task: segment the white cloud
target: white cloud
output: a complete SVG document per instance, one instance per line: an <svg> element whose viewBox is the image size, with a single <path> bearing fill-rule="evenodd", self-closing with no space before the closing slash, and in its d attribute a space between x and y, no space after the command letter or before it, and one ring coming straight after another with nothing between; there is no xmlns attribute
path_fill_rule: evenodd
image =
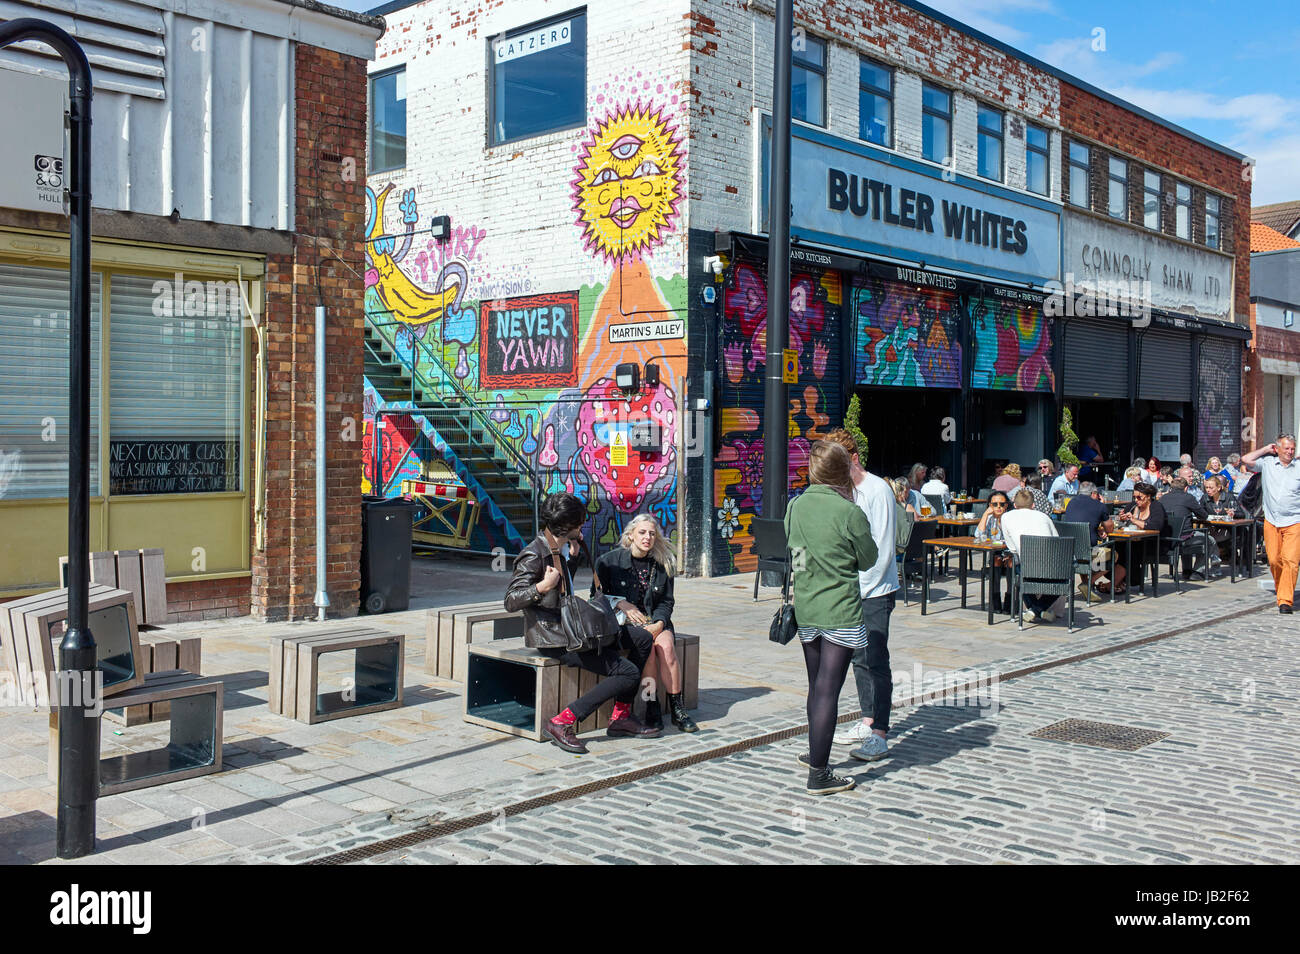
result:
<svg viewBox="0 0 1300 954"><path fill-rule="evenodd" d="M1056 13L1052 0L927 0L927 5L975 29L1009 44L1023 48L1030 38L1029 34L1005 22L1002 18L1007 15L1022 15L1026 13Z"/></svg>

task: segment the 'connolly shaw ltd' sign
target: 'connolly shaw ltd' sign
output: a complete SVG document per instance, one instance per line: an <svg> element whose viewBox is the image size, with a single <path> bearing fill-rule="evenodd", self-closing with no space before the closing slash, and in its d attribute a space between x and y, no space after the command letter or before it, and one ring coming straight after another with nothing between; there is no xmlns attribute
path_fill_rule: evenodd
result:
<svg viewBox="0 0 1300 954"><path fill-rule="evenodd" d="M992 184L984 185L962 175L945 182L940 168L798 127L792 137L791 168L792 234L809 241L898 257L921 259L929 266L949 267L1014 280L1040 283L1060 278L1060 215L1051 204ZM765 160L763 194L767 195Z"/></svg>

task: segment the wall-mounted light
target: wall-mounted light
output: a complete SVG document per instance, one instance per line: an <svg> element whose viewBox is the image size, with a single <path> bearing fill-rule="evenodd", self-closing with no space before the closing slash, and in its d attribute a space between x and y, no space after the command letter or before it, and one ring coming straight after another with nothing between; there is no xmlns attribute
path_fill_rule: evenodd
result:
<svg viewBox="0 0 1300 954"><path fill-rule="evenodd" d="M635 363L624 363L618 365L615 370L615 384L625 392L634 392L639 389L640 373L640 366Z"/></svg>
<svg viewBox="0 0 1300 954"><path fill-rule="evenodd" d="M450 235L450 217L446 215L431 217L430 224L430 232L431 236L435 241L442 242L449 241Z"/></svg>
<svg viewBox="0 0 1300 954"><path fill-rule="evenodd" d="M657 387L660 382L659 367L651 362L653 361L647 361L645 365L644 375L644 379L647 389L652 389Z"/></svg>

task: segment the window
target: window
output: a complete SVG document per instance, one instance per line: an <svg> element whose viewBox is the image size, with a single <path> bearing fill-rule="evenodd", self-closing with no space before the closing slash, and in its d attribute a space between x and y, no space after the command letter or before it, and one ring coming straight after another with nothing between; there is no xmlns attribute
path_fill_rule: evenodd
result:
<svg viewBox="0 0 1300 954"><path fill-rule="evenodd" d="M1026 185L1030 191L1046 196L1049 192L1049 135L1046 129L1027 123L1026 130Z"/></svg>
<svg viewBox="0 0 1300 954"><path fill-rule="evenodd" d="M867 60L860 60L860 139L888 148L892 147L893 70Z"/></svg>
<svg viewBox="0 0 1300 954"><path fill-rule="evenodd" d="M1214 249L1220 249L1219 221L1220 211L1220 198L1216 196L1206 195L1206 202L1205 243L1207 247Z"/></svg>
<svg viewBox="0 0 1300 954"><path fill-rule="evenodd" d="M110 494L118 495L239 491L242 358L242 304L236 282L185 282L183 307L176 307L178 297L171 281L113 273L109 289L110 344L109 419L110 435Z"/></svg>
<svg viewBox="0 0 1300 954"><path fill-rule="evenodd" d="M370 172L380 172L404 168L406 163L406 84L404 67L370 77L370 114L371 120L369 146Z"/></svg>
<svg viewBox="0 0 1300 954"><path fill-rule="evenodd" d="M824 41L805 36L802 50L795 50L792 55L791 100L792 118L820 126L826 125L825 104L826 74L826 45Z"/></svg>
<svg viewBox="0 0 1300 954"><path fill-rule="evenodd" d="M1108 164L1108 182L1109 186L1108 211L1111 216L1119 218L1127 218L1127 164L1125 160L1110 156Z"/></svg>
<svg viewBox="0 0 1300 954"><path fill-rule="evenodd" d="M945 163L951 155L952 95L947 91L923 82L922 89L922 153L925 159L938 163Z"/></svg>
<svg viewBox="0 0 1300 954"><path fill-rule="evenodd" d="M70 292L68 268L45 268L0 264L0 500L68 497L69 376L69 322ZM99 496L99 460L101 292L100 274L92 272L90 314L90 495Z"/></svg>
<svg viewBox="0 0 1300 954"><path fill-rule="evenodd" d="M491 39L489 45L491 103L490 108L490 144L494 145L580 126L586 122L586 40L585 13L581 12L511 31Z"/></svg>
<svg viewBox="0 0 1300 954"><path fill-rule="evenodd" d="M1069 187L1069 199L1072 204L1085 208L1090 208L1091 204L1090 198L1089 179L1090 152L1087 146L1073 142L1069 144L1068 155Z"/></svg>
<svg viewBox="0 0 1300 954"><path fill-rule="evenodd" d="M1177 183L1175 190L1175 232L1177 237L1191 241L1191 189L1189 185L1182 183Z"/></svg>
<svg viewBox="0 0 1300 954"><path fill-rule="evenodd" d="M984 178L1001 181L1003 177L1003 116L1002 112L981 104L978 108L978 174Z"/></svg>
<svg viewBox="0 0 1300 954"><path fill-rule="evenodd" d="M1144 200L1144 224L1147 228L1159 231L1161 227L1161 178L1160 173L1145 169L1143 186Z"/></svg>

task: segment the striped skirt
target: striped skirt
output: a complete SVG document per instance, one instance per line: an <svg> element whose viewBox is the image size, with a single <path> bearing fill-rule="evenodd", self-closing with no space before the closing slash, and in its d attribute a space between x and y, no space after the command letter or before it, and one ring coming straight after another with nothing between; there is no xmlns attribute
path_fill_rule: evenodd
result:
<svg viewBox="0 0 1300 954"><path fill-rule="evenodd" d="M798 627L797 636L801 642L808 643L820 638L825 639L830 642L852 649L864 648L868 641L868 632L865 622L855 627L832 629L824 629L816 627Z"/></svg>

